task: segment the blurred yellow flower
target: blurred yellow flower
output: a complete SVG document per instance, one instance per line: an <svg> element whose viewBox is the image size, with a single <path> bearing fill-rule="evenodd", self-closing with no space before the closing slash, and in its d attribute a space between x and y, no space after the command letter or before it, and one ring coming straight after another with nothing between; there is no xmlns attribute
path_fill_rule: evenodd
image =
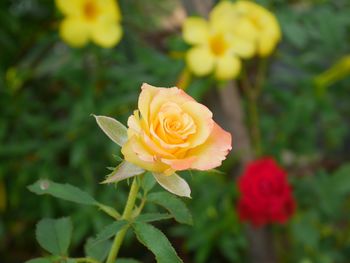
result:
<svg viewBox="0 0 350 263"><path fill-rule="evenodd" d="M193 45L186 54L186 61L189 68L196 76L204 76L214 72L215 77L220 80L232 79L237 76L240 71L241 65L239 57L249 57L254 53L254 48L250 41L246 41L245 39L238 38L228 30L223 30L220 20L208 21L198 17L188 17L183 24L183 39L189 44Z"/></svg>
<svg viewBox="0 0 350 263"><path fill-rule="evenodd" d="M74 47L80 47L85 45L90 40L99 45L105 48L110 48L120 41L122 34L122 29L120 25L121 15L119 7L115 0L56 0L56 5L58 8L65 16L60 25L60 35L65 42Z"/></svg>
<svg viewBox="0 0 350 263"><path fill-rule="evenodd" d="M227 1L222 1L216 6L215 6L210 15L210 19L215 23L220 24L221 29L231 31L235 36L252 42L255 48L255 53L262 57L266 57L272 53L281 38L281 32L279 24L275 16L271 12L255 3L250 1L240 0L234 3Z"/></svg>

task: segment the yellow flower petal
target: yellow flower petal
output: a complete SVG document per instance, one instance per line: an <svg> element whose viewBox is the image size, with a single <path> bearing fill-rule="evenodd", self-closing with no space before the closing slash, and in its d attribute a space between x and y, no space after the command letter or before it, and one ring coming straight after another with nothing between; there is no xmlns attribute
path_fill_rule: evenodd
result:
<svg viewBox="0 0 350 263"><path fill-rule="evenodd" d="M206 22L203 18L195 17L190 17L185 20L185 21L183 25L183 37L186 42L190 44L202 44L206 42L209 34L209 30L207 20Z"/></svg>
<svg viewBox="0 0 350 263"><path fill-rule="evenodd" d="M68 17L62 21L60 25L60 35L62 39L70 45L74 47L80 47L84 45L88 42L89 38L90 31L87 23L81 19L79 18L72 18Z"/></svg>
<svg viewBox="0 0 350 263"><path fill-rule="evenodd" d="M253 41L246 40L242 38L237 37L232 39L231 48L234 53L243 58L250 58L254 55L255 49L256 49Z"/></svg>
<svg viewBox="0 0 350 263"><path fill-rule="evenodd" d="M97 2L99 10L99 12L103 17L107 17L114 20L118 22L121 20L121 12L117 1L115 0L94 0Z"/></svg>
<svg viewBox="0 0 350 263"><path fill-rule="evenodd" d="M208 74L213 70L214 64L214 57L209 48L204 46L202 47L196 47L192 48L187 52L186 56L186 60L190 70L196 75L201 76L207 75Z"/></svg>
<svg viewBox="0 0 350 263"><path fill-rule="evenodd" d="M55 0L56 5L59 10L65 15L69 15L78 16L82 14L83 12L83 5L84 7L85 0Z"/></svg>
<svg viewBox="0 0 350 263"><path fill-rule="evenodd" d="M236 25L239 20L239 15L235 9L233 3L229 1L221 1L214 7L210 13L210 26L212 30L221 32L224 31L229 32L233 30L236 26Z"/></svg>
<svg viewBox="0 0 350 263"><path fill-rule="evenodd" d="M240 60L236 57L231 55L227 55L218 59L216 67L215 74L216 78L220 80L226 80L234 78L239 74L241 68L241 64Z"/></svg>
<svg viewBox="0 0 350 263"><path fill-rule="evenodd" d="M105 48L110 48L117 44L120 40L122 35L122 29L120 25L116 22L110 21L102 21L104 22L99 21L93 25L91 36L92 40L97 44Z"/></svg>

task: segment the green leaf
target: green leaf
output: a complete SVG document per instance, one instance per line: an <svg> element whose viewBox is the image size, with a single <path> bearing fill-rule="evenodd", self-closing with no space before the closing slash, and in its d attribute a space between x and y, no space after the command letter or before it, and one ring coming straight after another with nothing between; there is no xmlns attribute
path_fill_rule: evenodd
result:
<svg viewBox="0 0 350 263"><path fill-rule="evenodd" d="M171 175L166 175L159 173L153 173L154 176L157 182L164 188L168 191L176 195L181 196L188 197L190 198L191 191L189 186L186 181L175 173Z"/></svg>
<svg viewBox="0 0 350 263"><path fill-rule="evenodd" d="M100 233L98 233L96 237L91 244L91 245L95 245L98 243L106 240L117 234L120 230L122 228L127 225L127 221L121 220L123 221L118 221L114 222L111 224L104 227Z"/></svg>
<svg viewBox="0 0 350 263"><path fill-rule="evenodd" d="M147 201L155 203L163 207L171 213L171 214L177 222L182 223L188 224L192 224L192 217L190 212L184 203L178 198L177 197L166 192L158 192L156 193L152 193L148 195L147 200Z"/></svg>
<svg viewBox="0 0 350 263"><path fill-rule="evenodd" d="M42 179L27 187L30 191L39 195L47 194L65 200L85 205L93 205L99 207L103 211L112 217L116 219L120 217L119 213L113 208L99 203L90 195L86 192L74 186L68 184L64 184L56 183L52 181L46 179Z"/></svg>
<svg viewBox="0 0 350 263"><path fill-rule="evenodd" d="M36 259L32 259L25 262L26 263L53 263L50 259L46 258L34 258Z"/></svg>
<svg viewBox="0 0 350 263"><path fill-rule="evenodd" d="M89 257L93 258L101 262L103 262L106 258L108 254L111 244L110 240L106 240L99 242L95 242L95 239L93 238L89 238L86 243L84 247L85 254L88 258Z"/></svg>
<svg viewBox="0 0 350 263"><path fill-rule="evenodd" d="M149 224L139 222L135 222L133 225L136 235L139 241L147 247L155 255L157 262L166 263L172 263L183 262L179 257L167 238L160 230Z"/></svg>
<svg viewBox="0 0 350 263"><path fill-rule="evenodd" d="M137 166L126 161L124 161L116 167L108 176L107 179L102 182L103 183L115 183L120 181L140 174L144 172L145 171L141 168Z"/></svg>
<svg viewBox="0 0 350 263"><path fill-rule="evenodd" d="M336 171L332 177L331 176L329 187L336 190L336 194L346 194L350 193L350 164L347 164L343 165L338 169Z"/></svg>
<svg viewBox="0 0 350 263"><path fill-rule="evenodd" d="M46 179L42 179L27 187L30 191L39 195L48 194L58 198L77 203L87 205L98 205L98 202L91 196L87 193L74 186L67 184L62 184L56 183Z"/></svg>
<svg viewBox="0 0 350 263"><path fill-rule="evenodd" d="M145 213L138 216L135 221L140 222L145 222L143 223L149 222L158 221L171 218L174 217L170 214L164 213Z"/></svg>
<svg viewBox="0 0 350 263"><path fill-rule="evenodd" d="M122 124L118 121L110 117L104 116L99 116L93 115L95 118L99 126L110 139L120 146L123 146L124 144L127 140L127 128Z"/></svg>
<svg viewBox="0 0 350 263"><path fill-rule="evenodd" d="M54 255L67 255L72 233L72 224L70 218L62 218L60 219L43 219L37 224L36 231L36 238L41 247Z"/></svg>
<svg viewBox="0 0 350 263"><path fill-rule="evenodd" d="M134 259L124 258L120 258L118 259L117 259L116 263L142 263L139 261Z"/></svg>

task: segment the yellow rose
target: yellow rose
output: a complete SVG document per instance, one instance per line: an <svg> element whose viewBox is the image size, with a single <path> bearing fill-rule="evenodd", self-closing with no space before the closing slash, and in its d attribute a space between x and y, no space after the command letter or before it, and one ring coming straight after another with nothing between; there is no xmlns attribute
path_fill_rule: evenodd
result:
<svg viewBox="0 0 350 263"><path fill-rule="evenodd" d="M74 47L80 47L85 45L90 40L103 47L108 48L112 47L120 41L122 33L122 30L120 24L121 16L119 8L115 0L56 0L56 5L58 8L65 16L60 25L60 35L65 42Z"/></svg>
<svg viewBox="0 0 350 263"><path fill-rule="evenodd" d="M138 103L138 108L128 120L128 139L121 149L126 161L153 172L160 173L164 176L170 175L179 170L195 169L200 170L208 170L220 166L231 148L231 135L220 127L213 121L211 111L205 106L197 102L182 90L176 87L170 88L158 88L147 84L143 84Z"/></svg>

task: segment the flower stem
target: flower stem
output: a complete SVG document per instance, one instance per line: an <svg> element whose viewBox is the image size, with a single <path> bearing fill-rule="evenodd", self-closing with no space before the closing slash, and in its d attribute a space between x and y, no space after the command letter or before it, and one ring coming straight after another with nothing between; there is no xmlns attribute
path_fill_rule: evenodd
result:
<svg viewBox="0 0 350 263"><path fill-rule="evenodd" d="M265 78L266 70L266 58L260 61L256 80L255 85L251 85L247 72L243 70L242 79L242 86L248 102L248 114L250 131L252 143L256 157L260 157L263 151L262 148L261 137L259 116L258 105L258 99L261 92L262 86Z"/></svg>
<svg viewBox="0 0 350 263"><path fill-rule="evenodd" d="M132 213L135 203L138 191L140 186L139 185L135 176L134 178L130 190L126 205L121 219L124 220L129 220L131 217ZM115 263L119 250L129 227L129 225L126 225L117 233L115 237L110 251L106 262L109 263Z"/></svg>
<svg viewBox="0 0 350 263"><path fill-rule="evenodd" d="M78 263L98 263L100 262L92 258L86 257L84 258L74 258L74 261Z"/></svg>
<svg viewBox="0 0 350 263"><path fill-rule="evenodd" d="M256 94L251 94L248 98L248 107L250 123L252 142L256 156L258 157L262 154L261 137L259 123L259 115L257 103L257 96L254 95Z"/></svg>

